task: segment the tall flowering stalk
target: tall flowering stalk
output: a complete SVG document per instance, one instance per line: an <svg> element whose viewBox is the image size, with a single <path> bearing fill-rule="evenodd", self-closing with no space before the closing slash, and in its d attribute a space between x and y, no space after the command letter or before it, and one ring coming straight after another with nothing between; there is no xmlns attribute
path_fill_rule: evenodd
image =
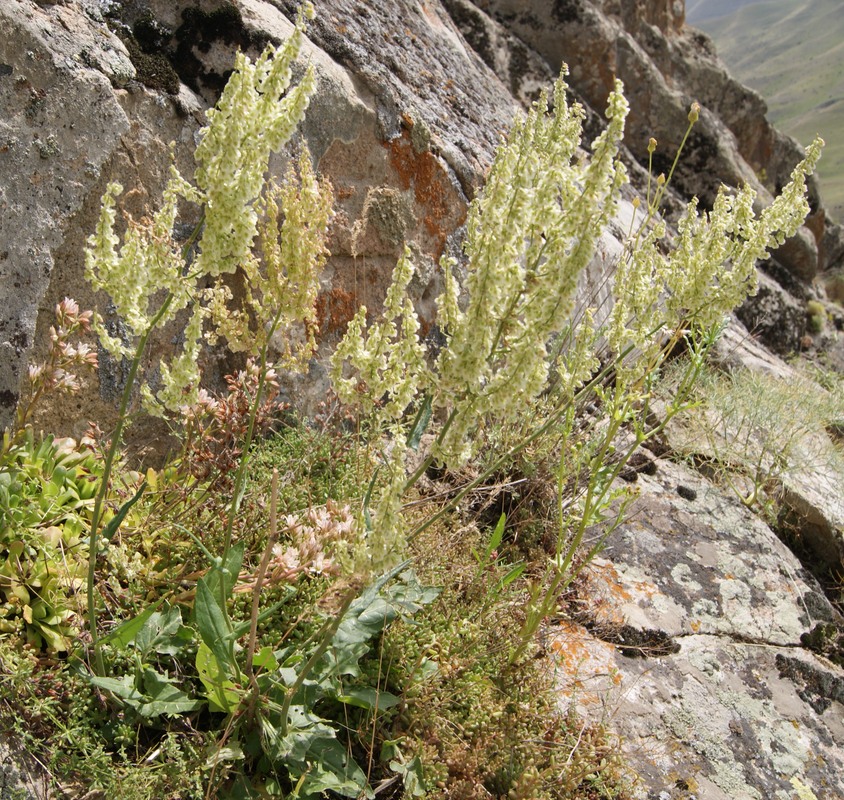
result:
<svg viewBox="0 0 844 800"><path fill-rule="evenodd" d="M539 395L548 389L551 366L555 366L554 400L544 405L544 421L532 425L522 440L487 467L486 476L552 429L574 430L577 410L588 395L600 403L608 420L596 432L596 444L576 453L576 463L592 477L578 504L579 520L561 511L561 526L574 524L573 545L558 552L558 575L566 571L590 521L597 521L614 496L611 486L627 457L655 431L636 426L632 447L611 459L617 434L646 415L654 374L679 337L688 337L693 356L687 381L668 414L677 412L725 315L756 289L755 262L796 230L806 215L805 177L813 171L823 142L815 140L779 198L757 218L752 212L752 190L721 191L710 214L699 215L696 200L689 204L672 241L657 211L670 178L658 176L654 193L648 185L647 207L615 267L613 311L604 327L595 328L595 309L585 308L572 318L577 279L593 257L599 236L614 214L626 173L618 155L628 108L619 82L608 100L608 128L594 141L589 162L578 156L583 109L567 101L563 75L554 88L552 112L544 94L526 117L517 119L507 140L499 148L484 189L469 211L465 247L467 276L462 295L448 257L441 261L445 284L437 305L446 342L430 370L419 365L424 354L413 309L406 299L400 310L391 294L403 295L411 271L407 252L396 270L383 317L365 328L365 315L356 316L335 356L332 373L339 397L366 410L392 437L380 489L370 503L375 512L370 534L387 560L374 565L383 568L400 556L404 535L400 498L435 460L454 469L472 457L476 433L484 424L509 425L530 413ZM443 421L421 465L403 481L404 453L419 440L419 428L434 411ZM568 344L556 358L547 348L553 339ZM694 103L684 143L701 111ZM485 478L481 475L460 492L451 506ZM602 368L599 350L610 356ZM430 524L439 514L423 523L413 534ZM400 317L401 326L386 322Z"/></svg>
<svg viewBox="0 0 844 800"><path fill-rule="evenodd" d="M579 275L592 257L597 239L613 214L626 173L617 156L628 108L619 83L609 100L607 128L593 144L594 156L587 165L577 155L582 129L582 107L567 102L565 81L561 77L554 88L552 112L547 112L549 96L543 94L526 117L517 119L507 141L501 144L484 189L470 209L464 248L467 258L466 307L460 308L460 292L451 258L441 260L446 287L438 301L440 326L448 340L431 370L424 367L425 347L418 341L418 320L404 292L413 271L407 251L397 267L382 318L365 330L365 313L357 315L333 358L335 388L341 398L370 412L377 404L376 419L395 434L390 453L384 460L385 483L374 503L371 552L384 553L384 561L373 560L373 567L385 568L401 555L401 496L435 459L455 468L472 457L472 433L487 415L499 420L518 413L543 390L549 373L548 340L568 325ZM404 473L407 438L395 435L407 408L424 393L429 406L446 417L428 457L408 480ZM385 321L396 318L402 322L385 330ZM384 380L390 373L399 378L395 385ZM400 309L393 295L403 297Z"/></svg>
<svg viewBox="0 0 844 800"><path fill-rule="evenodd" d="M283 353L287 368L302 368L314 346L316 275L326 256L324 243L332 201L327 184L316 179L306 149L282 187L264 187L269 155L286 145L304 114L315 85L313 69L309 67L298 84L291 87L292 65L301 49L306 21L314 15L309 2L300 13L293 34L277 51L269 46L255 63L239 52L233 73L215 109L210 110L195 155L197 163L194 185L172 168L159 210L147 219L130 220L122 241L115 231L116 201L123 188L114 182L107 187L95 233L89 238L86 253L86 276L94 287L109 293L122 326L123 336L112 335L98 316L93 323L104 349L115 357L128 359L130 366L92 517L88 577L88 615L97 672L102 674L103 666L96 628L95 565L110 475L120 446L141 361L151 334L181 312L188 314L182 349L169 363L161 362L158 390L145 383L140 387L144 404L151 413L175 413L197 402L200 378L197 359L207 324L209 339L225 338L231 348L260 356L260 379L250 412L250 423L236 482L226 540L226 552L245 479L245 463L267 374L270 340L280 324L299 324L303 332L300 342ZM182 200L201 206L201 221L186 244L177 242L172 234ZM239 271L246 277L247 288L245 308L231 308L232 297L222 277ZM262 267L253 251L258 236L265 257Z"/></svg>

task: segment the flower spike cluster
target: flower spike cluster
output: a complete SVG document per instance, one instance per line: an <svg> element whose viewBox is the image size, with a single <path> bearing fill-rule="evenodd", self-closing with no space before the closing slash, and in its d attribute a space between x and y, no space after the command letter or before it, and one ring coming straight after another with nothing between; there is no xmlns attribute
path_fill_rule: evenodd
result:
<svg viewBox="0 0 844 800"><path fill-rule="evenodd" d="M824 143L817 137L792 173L791 181L769 207L756 216L753 211L755 193L747 185L734 194L722 186L709 213L699 213L697 198L690 201L677 225L677 235L668 254L664 255L665 224L658 220L637 241L617 267L614 286L615 305L610 318L608 339L612 350L618 354L634 348L645 358L651 358L659 350L666 335L678 326L694 325L704 330L720 324L729 312L756 292L758 281L756 263L796 232L809 210L805 196L807 175L813 173Z"/></svg>
<svg viewBox="0 0 844 800"><path fill-rule="evenodd" d="M562 76L555 84L552 113L547 113L548 97L542 95L526 118L517 120L507 142L499 150L483 193L470 209L465 250L469 262L466 289L469 298L465 313L456 308L457 291L449 263L443 263L447 286L440 303L448 344L437 362L435 405L455 412L448 434L439 445L439 457L453 466L470 457L469 434L477 419L487 414L508 415L536 397L546 384L549 367L547 347L550 338L566 328L573 307L578 277L592 258L599 236L613 214L627 173L617 157L628 109L619 81L607 104L608 128L592 143L593 157L586 166L578 156L583 112L578 104L569 105L566 95L567 86Z"/></svg>
<svg viewBox="0 0 844 800"><path fill-rule="evenodd" d="M295 171L291 169L285 187L265 190L265 177L269 156L287 144L304 114L316 84L313 69L308 67L299 83L291 87L292 66L301 49L306 21L314 15L310 2L301 9L293 34L277 51L269 46L255 63L239 52L232 75L215 109L209 110L195 155L197 165L193 186L173 166L160 209L149 218L130 220L122 244L116 232L116 200L123 188L115 182L107 187L95 233L89 238L86 253L86 277L95 289L109 293L126 336L122 338L109 332L100 318L93 322L103 347L116 358L138 358L151 331L189 309L181 352L160 367L160 387L142 386L142 396L150 413L173 412L196 401L200 376L197 364L206 321L213 323L208 339L224 336L232 349L258 352L277 323L297 320L304 326L303 342L283 353L288 366L301 366L314 348L316 274L326 258L325 239L332 199L328 183L316 179L305 149ZM188 267L187 254L172 235L180 200L202 207L202 231L196 256ZM208 291L199 284L239 270L246 275L247 309L230 309L231 290L220 280ZM262 248L269 255L262 270L253 251L263 213ZM286 219L279 227L278 212Z"/></svg>
<svg viewBox="0 0 844 800"><path fill-rule="evenodd" d="M349 324L346 334L332 357L332 378L337 395L346 403L361 406L366 413L375 413L378 422L386 428L393 428L400 423L404 413L428 382L428 370L425 360L425 348L418 338L419 323L411 300L407 295L407 288L414 271L409 248L405 249L393 272L392 281L385 300L381 319L366 327L367 309L363 305Z"/></svg>
<svg viewBox="0 0 844 800"><path fill-rule="evenodd" d="M588 164L579 154L583 110L566 99L565 69L554 89L552 110L544 93L526 116L516 119L508 139L500 145L484 188L469 210L464 248L467 260L463 303L452 257L441 259L444 287L438 300L439 326L447 341L430 369L426 369L415 314L406 293L410 272L407 251L396 267L382 318L368 325L365 308L355 316L334 356L332 377L339 396L369 414L375 425L391 434L367 514L372 565L385 569L401 555L388 542L403 542L402 496L434 460L454 470L472 456L484 424L517 426L548 387L553 364L557 419L572 422L579 391L588 385L610 418L606 440L593 455L588 451L577 458L599 470L624 422L647 405L649 387L665 353L665 342L691 328L691 337L705 348L724 316L756 289L756 261L796 231L806 214L805 179L815 168L822 142L815 141L780 197L757 219L752 212L753 194L747 187L734 194L722 188L710 214L699 215L696 200L690 203L668 248L666 226L657 211L669 178L658 176L654 196L648 186L645 221L630 237L615 268L613 308L607 321L597 326L595 308L583 308L572 318L578 279L593 257L601 234L613 216L627 174L618 154L628 108L619 82L608 101L606 130L592 143ZM405 480L406 452L420 441L420 431L431 416L441 422L421 466ZM612 496L610 488L615 471L593 483L584 507ZM608 349L614 360L603 371L597 354ZM700 106L693 104L689 114L690 127L699 118ZM652 155L658 143L651 138L647 151ZM547 347L553 341L559 352L552 356Z"/></svg>
<svg viewBox="0 0 844 800"><path fill-rule="evenodd" d="M281 149L290 139L304 115L315 86L314 70L310 66L298 84L291 89L292 64L301 49L305 20L313 15L313 7L309 4L301 12L294 32L277 53L270 45L254 64L241 52L236 57L234 73L228 82L216 107L207 113L208 124L201 133L202 138L195 155L198 165L195 178L204 202L206 230L195 268L203 274L214 275L234 272L249 256L257 233L258 215L253 204L261 194L269 155Z"/></svg>

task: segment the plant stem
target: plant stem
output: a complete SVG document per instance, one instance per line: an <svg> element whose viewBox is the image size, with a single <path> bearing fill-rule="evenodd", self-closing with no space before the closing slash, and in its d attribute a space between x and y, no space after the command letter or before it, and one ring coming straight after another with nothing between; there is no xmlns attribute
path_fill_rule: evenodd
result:
<svg viewBox="0 0 844 800"><path fill-rule="evenodd" d="M103 473L93 509L89 539L89 557L87 579L87 603L88 623L94 655L94 671L97 676L103 676L105 672L97 631L95 592L95 575L98 550L98 537L105 498L107 494L112 470L120 446L122 434L128 415L128 410L140 362L150 334L166 313L172 300L172 295L168 295L147 329L138 341L124 388L119 409L118 418L105 459Z"/></svg>
<svg viewBox="0 0 844 800"><path fill-rule="evenodd" d="M268 566L273 547L277 539L278 469L274 468L272 474L270 512L270 529L267 543L258 572L255 579L255 584L252 594L252 601L250 631L248 643L245 671L255 689L257 689L255 682L253 667L253 662L256 646L260 596L263 582Z"/></svg>
<svg viewBox="0 0 844 800"><path fill-rule="evenodd" d="M280 715L280 733L282 738L287 735L289 710L292 700L318 661L327 650L343 619L351 604L357 595L356 589L352 588L346 593L340 608L333 617L326 622L319 634L320 642L297 676L296 680L287 692L284 699Z"/></svg>
<svg viewBox="0 0 844 800"><path fill-rule="evenodd" d="M266 339L261 349L258 387L249 411L249 421L236 476L226 524L222 561L225 564L232 542L234 521L238 511L245 490L246 470L249 458L249 452L254 434L255 424L266 380L267 368L267 357L270 340L278 326L283 312L280 308L266 334Z"/></svg>

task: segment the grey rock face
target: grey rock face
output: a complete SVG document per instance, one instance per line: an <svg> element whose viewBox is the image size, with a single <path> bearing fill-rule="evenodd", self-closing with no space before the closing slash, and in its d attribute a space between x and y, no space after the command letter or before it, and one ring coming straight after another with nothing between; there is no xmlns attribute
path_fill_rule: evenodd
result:
<svg viewBox="0 0 844 800"><path fill-rule="evenodd" d="M0 293L4 304L0 319L0 427L8 422L34 342L37 316L55 267L55 254L86 197L98 183L103 166L131 125L115 96L111 81L125 83L135 72L121 43L99 24L80 11L62 6L42 9L25 0L11 0L0 7L0 28L5 32L0 40L0 173Z"/></svg>
<svg viewBox="0 0 844 800"><path fill-rule="evenodd" d="M841 796L844 791L844 669L812 650L812 631L839 618L816 583L774 533L736 501L681 465L658 460L655 476L640 475L641 496L634 505L630 520L613 534L604 555L589 568L580 625L569 622L555 635L556 664L564 692L577 699L581 711L594 719L604 718L618 734L636 776L640 796L707 800L793 798L798 784L814 791L817 798Z"/></svg>
<svg viewBox="0 0 844 800"><path fill-rule="evenodd" d="M24 752L14 739L4 734L0 734L0 800L51 800L54 796L49 787L49 777L41 766Z"/></svg>

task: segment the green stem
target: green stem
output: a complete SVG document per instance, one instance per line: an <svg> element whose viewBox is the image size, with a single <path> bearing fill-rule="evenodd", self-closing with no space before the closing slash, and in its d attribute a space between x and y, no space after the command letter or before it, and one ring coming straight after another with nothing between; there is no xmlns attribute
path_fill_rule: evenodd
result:
<svg viewBox="0 0 844 800"><path fill-rule="evenodd" d="M98 547L98 537L105 498L108 492L109 484L114 462L120 447L122 434L128 415L128 410L139 366L150 334L166 313L174 297L169 294L146 330L139 340L130 367L123 392L117 421L105 459L103 473L96 497L92 516L89 539L89 558L87 578L87 600L88 622L94 656L94 670L96 675L101 676L105 673L103 658L98 639L95 594L95 576Z"/></svg>
<svg viewBox="0 0 844 800"><path fill-rule="evenodd" d="M245 488L246 473L249 457L249 452L254 434L255 424L266 380L267 368L267 357L270 340L280 321L283 310L279 310L266 335L266 339L261 349L258 387L250 408L248 426L238 467L226 524L222 561L225 564L232 542L234 521L240 506Z"/></svg>
<svg viewBox="0 0 844 800"><path fill-rule="evenodd" d="M280 733L282 738L287 735L289 710L292 700L318 661L327 650L345 615L357 594L356 590L352 589L347 592L339 609L334 616L325 623L319 635L320 642L297 676L296 680L287 692L284 699L280 715Z"/></svg>
<svg viewBox="0 0 844 800"><path fill-rule="evenodd" d="M258 571L255 577L255 586L252 593L251 616L245 671L256 694L257 688L253 667L254 654L256 648L260 598L262 588L272 551L278 537L277 518L278 496L278 469L274 468L272 472L270 514L270 529L268 539Z"/></svg>
<svg viewBox="0 0 844 800"><path fill-rule="evenodd" d="M576 405L584 398L601 382L609 375L616 364L610 363L588 383L583 386L576 394L571 403L566 403L553 410L544 424L540 426L532 433L507 451L481 474L468 484L444 506L440 510L418 526L409 535L407 540L412 540L454 509L466 495L480 485L492 474L554 426L569 409L571 405ZM624 358L635 349L631 346L624 351L620 358ZM418 469L415 475L421 473Z"/></svg>

